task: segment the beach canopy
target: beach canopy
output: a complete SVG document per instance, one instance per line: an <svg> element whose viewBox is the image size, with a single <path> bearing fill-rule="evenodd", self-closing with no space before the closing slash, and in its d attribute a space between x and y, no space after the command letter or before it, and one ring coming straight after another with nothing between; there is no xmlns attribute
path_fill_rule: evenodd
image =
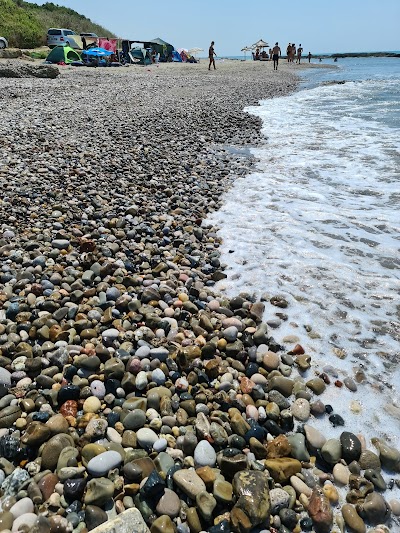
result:
<svg viewBox="0 0 400 533"><path fill-rule="evenodd" d="M243 52L247 52L253 50L253 47L251 46L246 46L242 48L241 51Z"/></svg>
<svg viewBox="0 0 400 533"><path fill-rule="evenodd" d="M93 47L95 48L90 48L87 50L85 50L81 53L83 54L90 57L98 57L109 56L113 54L113 52L99 47Z"/></svg>
<svg viewBox="0 0 400 533"><path fill-rule="evenodd" d="M260 39L254 44L252 46L253 49L260 48L270 47L269 46L269 44L265 41L262 39Z"/></svg>
<svg viewBox="0 0 400 533"><path fill-rule="evenodd" d="M156 53L160 53L160 55L164 53L167 56L171 55L174 49L174 46L160 38L156 38L144 43L145 47L148 48L149 46L156 51Z"/></svg>
<svg viewBox="0 0 400 533"><path fill-rule="evenodd" d="M192 48L188 50L189 54L194 55L198 54L199 53L204 51L205 50L197 47L193 47L195 48Z"/></svg>
<svg viewBox="0 0 400 533"><path fill-rule="evenodd" d="M45 61L52 63L62 63L69 64L77 61L81 61L81 57L77 51L68 46L55 46L51 51L47 57Z"/></svg>

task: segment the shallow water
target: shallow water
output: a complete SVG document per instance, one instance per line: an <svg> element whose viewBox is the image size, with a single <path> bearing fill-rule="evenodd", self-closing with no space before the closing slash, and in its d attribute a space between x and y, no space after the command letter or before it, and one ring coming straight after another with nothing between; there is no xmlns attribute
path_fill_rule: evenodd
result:
<svg viewBox="0 0 400 533"><path fill-rule="evenodd" d="M390 58L341 60L338 69L315 69L306 72L301 90L290 96L265 101L247 111L262 118L265 144L251 151L258 159L257 171L237 181L225 196L223 207L209 219L220 227L220 235L223 239L222 252L228 278L219 284L219 289L232 296L244 290L260 298L281 295L290 303L286 312L288 320L272 333L279 342L288 334L296 334L313 358L314 366L309 372L310 377L325 365L334 366L340 379L361 370L367 374L367 383L360 385L357 393L330 386L324 401L331 401L353 430L371 436L383 434L396 444L400 444L400 427L384 409L387 404L400 406L399 390L400 291L400 219L399 214L400 134L400 60ZM278 309L267 303L265 319L275 318ZM357 416L349 410L352 401L358 401L363 411ZM324 430L334 436L340 434L341 428L331 429L328 424ZM344 80L344 84L322 84Z"/></svg>

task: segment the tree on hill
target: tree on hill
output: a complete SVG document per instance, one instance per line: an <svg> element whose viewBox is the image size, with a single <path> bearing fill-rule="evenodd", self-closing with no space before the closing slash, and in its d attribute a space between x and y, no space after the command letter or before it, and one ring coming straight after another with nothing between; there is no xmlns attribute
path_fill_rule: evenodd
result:
<svg viewBox="0 0 400 533"><path fill-rule="evenodd" d="M23 0L0 0L0 35L6 37L11 47L28 48L35 48L46 44L46 37L48 28L54 27L65 28L70 28L78 33L85 32L93 32L100 36L114 36L111 32L101 26L94 23L86 17L69 8L57 5L52 2L48 2L42 5L27 2Z"/></svg>

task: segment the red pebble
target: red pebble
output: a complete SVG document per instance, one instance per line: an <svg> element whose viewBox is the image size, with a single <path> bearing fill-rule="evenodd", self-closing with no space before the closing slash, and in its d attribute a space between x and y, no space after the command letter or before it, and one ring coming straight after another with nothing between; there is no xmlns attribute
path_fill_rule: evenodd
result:
<svg viewBox="0 0 400 533"><path fill-rule="evenodd" d="M76 417L78 409L78 405L76 401L72 400L68 400L63 404L62 404L59 410L60 413L65 417L69 416Z"/></svg>
<svg viewBox="0 0 400 533"><path fill-rule="evenodd" d="M340 388L344 385L343 384L340 380L336 380L334 384L335 384L336 387Z"/></svg>
<svg viewBox="0 0 400 533"><path fill-rule="evenodd" d="M301 355L305 353L305 351L303 347L299 344L295 344L297 345L288 353L290 354L297 355Z"/></svg>

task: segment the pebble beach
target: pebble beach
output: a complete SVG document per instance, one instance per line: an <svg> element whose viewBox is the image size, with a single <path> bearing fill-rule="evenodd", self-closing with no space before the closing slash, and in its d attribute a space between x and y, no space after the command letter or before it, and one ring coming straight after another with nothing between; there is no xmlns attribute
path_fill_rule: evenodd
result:
<svg viewBox="0 0 400 533"><path fill-rule="evenodd" d="M67 533L198 533L202 532L273 533L328 532L383 533L400 530L400 503L391 491L400 487L400 451L382 438L370 440L346 426L342 415L323 399L327 388L350 390L357 405L361 375L336 380L332 367L320 371L295 332L278 341L276 323L264 320L266 303L245 292L231 298L219 294L214 285L226 278L219 250L221 243L218 228L205 220L222 205L224 193L236 178L247 175L256 163L248 147L262 142L259 119L242 110L263 100L292 93L298 87L297 67L282 62L277 73L268 62L217 61L217 71L208 72L206 59L197 64L176 64L98 69L61 67L58 79L0 79L0 385L0 532ZM277 323L286 320L287 301L277 294L270 297ZM337 438L326 438L314 422L323 418L339 430Z"/></svg>

